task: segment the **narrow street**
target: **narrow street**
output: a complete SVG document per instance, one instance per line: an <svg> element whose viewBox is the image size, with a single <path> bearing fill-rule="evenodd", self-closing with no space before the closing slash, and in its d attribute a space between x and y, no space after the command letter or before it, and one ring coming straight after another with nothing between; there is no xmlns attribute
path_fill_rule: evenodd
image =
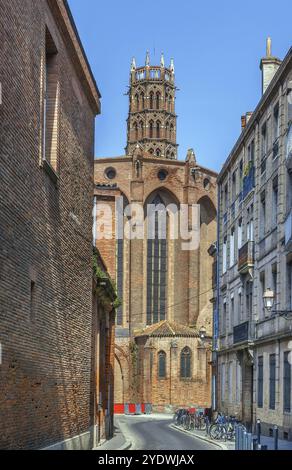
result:
<svg viewBox="0 0 292 470"><path fill-rule="evenodd" d="M132 442L131 450L210 450L218 450L218 447L188 435L180 431L178 431L170 427L172 423L172 417L168 415L168 416L156 414L157 415L145 416L120 416L116 417L116 425L118 425L126 438Z"/></svg>

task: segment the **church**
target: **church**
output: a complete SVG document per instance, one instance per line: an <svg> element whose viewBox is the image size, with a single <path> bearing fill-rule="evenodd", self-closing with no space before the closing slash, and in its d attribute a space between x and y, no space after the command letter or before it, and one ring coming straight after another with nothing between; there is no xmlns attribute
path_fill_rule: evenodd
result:
<svg viewBox="0 0 292 470"><path fill-rule="evenodd" d="M133 58L130 71L129 110L127 122L127 143L124 155L95 159L95 211L101 204L110 207L114 217L105 225L112 235L98 239L96 243L111 276L115 279L118 295L121 300L116 316L115 337L114 401L116 410L122 409L125 403L151 404L154 411L170 411L180 406L211 407L211 363L213 308L211 301L215 267L213 258L207 252L216 239L216 205L217 201L216 172L198 164L193 149L188 150L185 160L178 160L178 145L176 139L177 117L175 109L176 90L174 60L166 67L163 54L159 65L151 66L148 52L144 66L138 66ZM171 236L169 206L176 213L180 213L183 206L190 210L195 205L200 208L199 228L200 240L195 246L185 250L181 229L176 237ZM121 199L124 207L135 203L144 208L144 217L141 223L145 236L130 239L117 234L117 219L122 217L122 224L126 225L129 218L125 210L121 215L118 209ZM149 224L147 208L150 204L154 209L154 235L148 238L147 228ZM158 226L164 210L166 223L164 237L159 236ZM194 223L189 215L188 226L192 227Z"/></svg>

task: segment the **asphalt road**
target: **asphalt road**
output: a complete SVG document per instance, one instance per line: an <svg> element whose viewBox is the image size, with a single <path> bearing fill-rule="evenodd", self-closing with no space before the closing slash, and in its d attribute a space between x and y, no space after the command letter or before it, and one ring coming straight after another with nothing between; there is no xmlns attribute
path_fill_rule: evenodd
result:
<svg viewBox="0 0 292 470"><path fill-rule="evenodd" d="M169 426L172 422L172 417L169 416L165 417L157 415L145 416L123 416L125 415L117 417L117 423L125 437L132 442L131 450L218 450L218 447L174 429Z"/></svg>

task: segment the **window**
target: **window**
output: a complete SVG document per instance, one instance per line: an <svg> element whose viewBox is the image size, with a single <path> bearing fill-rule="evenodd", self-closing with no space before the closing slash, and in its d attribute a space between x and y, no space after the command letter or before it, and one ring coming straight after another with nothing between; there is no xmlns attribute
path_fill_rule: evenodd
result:
<svg viewBox="0 0 292 470"><path fill-rule="evenodd" d="M187 347L186 347L182 350L181 355L181 367L180 374L181 378L191 378L191 350Z"/></svg>
<svg viewBox="0 0 292 470"><path fill-rule="evenodd" d="M291 353L289 350L288 352L284 352L284 361L283 368L284 366L283 377L283 396L284 412L291 412L291 363L290 356L291 358Z"/></svg>
<svg viewBox="0 0 292 470"><path fill-rule="evenodd" d="M140 121L139 126L140 139L141 138L143 138L144 134L144 125L143 121Z"/></svg>
<svg viewBox="0 0 292 470"><path fill-rule="evenodd" d="M153 138L153 121L150 121L149 126L149 134L150 138Z"/></svg>
<svg viewBox="0 0 292 470"><path fill-rule="evenodd" d="M278 177L275 177L273 181L272 201L272 219L273 227L277 226L277 222L278 206Z"/></svg>
<svg viewBox="0 0 292 470"><path fill-rule="evenodd" d="M279 138L280 132L280 128L279 109L279 104L278 102L274 108L273 117L273 136L274 142Z"/></svg>
<svg viewBox="0 0 292 470"><path fill-rule="evenodd" d="M269 408L273 410L275 409L276 388L276 355L274 354L270 354L269 359Z"/></svg>
<svg viewBox="0 0 292 470"><path fill-rule="evenodd" d="M137 93L135 96L135 108L137 112L139 109L139 96Z"/></svg>
<svg viewBox="0 0 292 470"><path fill-rule="evenodd" d="M156 152L156 156L159 157L161 156L161 152L160 149L157 149Z"/></svg>
<svg viewBox="0 0 292 470"><path fill-rule="evenodd" d="M276 310L277 302L277 263L274 263L272 266L272 289L274 293L274 310Z"/></svg>
<svg viewBox="0 0 292 470"><path fill-rule="evenodd" d="M230 241L230 266L231 268L234 264L235 258L235 230L234 226L231 230Z"/></svg>
<svg viewBox="0 0 292 470"><path fill-rule="evenodd" d="M225 398L225 363L222 363L221 366L221 401L224 402Z"/></svg>
<svg viewBox="0 0 292 470"><path fill-rule="evenodd" d="M59 135L59 125L60 89L58 75L58 55L56 47L48 30L46 30L46 55L44 85L44 103L43 110L44 108L43 127L43 158L51 167L56 172L58 172L58 157Z"/></svg>
<svg viewBox="0 0 292 470"><path fill-rule="evenodd" d="M253 293L253 283L249 281L247 281L246 284L246 310L247 318L250 318L252 314Z"/></svg>
<svg viewBox="0 0 292 470"><path fill-rule="evenodd" d="M228 395L229 403L232 403L232 399L233 399L232 395L233 389L233 362L229 362L228 375Z"/></svg>
<svg viewBox="0 0 292 470"><path fill-rule="evenodd" d="M156 109L158 110L160 107L160 94L158 91L156 94Z"/></svg>
<svg viewBox="0 0 292 470"><path fill-rule="evenodd" d="M242 321L242 295L241 288L238 293L238 322L241 323Z"/></svg>
<svg viewBox="0 0 292 470"><path fill-rule="evenodd" d="M105 174L106 178L110 180L111 180L115 179L116 175L117 174L115 169L111 167L107 168L106 167Z"/></svg>
<svg viewBox="0 0 292 470"><path fill-rule="evenodd" d="M224 237L223 248L223 262L222 267L223 275L226 272L227 268L227 236Z"/></svg>
<svg viewBox="0 0 292 470"><path fill-rule="evenodd" d="M166 377L166 354L164 351L160 351L158 354L158 375L159 379L162 379Z"/></svg>
<svg viewBox="0 0 292 470"><path fill-rule="evenodd" d="M261 306L260 312L264 318L265 314L265 311L263 297L266 287L265 271L261 271L263 272L260 272L260 297L259 302Z"/></svg>
<svg viewBox="0 0 292 470"><path fill-rule="evenodd" d="M152 109L155 107L153 106L154 100L154 95L152 91L151 91L149 96L150 98L150 109Z"/></svg>
<svg viewBox="0 0 292 470"><path fill-rule="evenodd" d="M288 309L291 309L292 311L292 263L288 264L287 265L287 303Z"/></svg>
<svg viewBox="0 0 292 470"><path fill-rule="evenodd" d="M163 232L164 228L162 220L165 218L167 224L166 208L161 198L158 194L151 203L155 206L153 222L154 224L154 234L150 233L147 242L147 324L150 325L166 319L166 303L167 295L166 291L167 287L167 234Z"/></svg>
<svg viewBox="0 0 292 470"><path fill-rule="evenodd" d="M262 158L265 158L268 148L268 136L267 127L267 123L266 123L262 126L261 133L261 154Z"/></svg>
<svg viewBox="0 0 292 470"><path fill-rule="evenodd" d="M142 109L146 108L145 107L145 96L143 92L141 94L141 101Z"/></svg>
<svg viewBox="0 0 292 470"><path fill-rule="evenodd" d="M227 211L228 207L228 184L226 184L224 188L224 210Z"/></svg>
<svg viewBox="0 0 292 470"><path fill-rule="evenodd" d="M235 170L232 175L232 202L234 202L236 197L236 191L237 177L236 170Z"/></svg>
<svg viewBox="0 0 292 470"><path fill-rule="evenodd" d="M174 127L172 123L170 126L170 133L169 138L171 142L174 138Z"/></svg>
<svg viewBox="0 0 292 470"><path fill-rule="evenodd" d="M223 300L223 305L221 317L221 322L219 326L220 326L220 333L223 334L225 333L226 328L227 310L227 300L225 297Z"/></svg>
<svg viewBox="0 0 292 470"><path fill-rule="evenodd" d="M236 365L236 402L237 404L240 403L241 399L241 367L239 362L237 360Z"/></svg>
<svg viewBox="0 0 292 470"><path fill-rule="evenodd" d="M160 121L157 121L156 126L156 132L157 138L160 138L160 130L161 126Z"/></svg>
<svg viewBox="0 0 292 470"><path fill-rule="evenodd" d="M134 138L137 142L139 136L138 135L138 124L135 122L133 126L134 130Z"/></svg>
<svg viewBox="0 0 292 470"><path fill-rule="evenodd" d="M239 250L242 246L242 218L240 218L238 222L238 234L237 232L238 238L238 248Z"/></svg>
<svg viewBox="0 0 292 470"><path fill-rule="evenodd" d="M266 208L265 191L263 191L260 196L260 238L262 238L265 236L266 226Z"/></svg>
<svg viewBox="0 0 292 470"><path fill-rule="evenodd" d="M262 408L263 406L263 356L260 356L258 359L258 389L257 404L259 408Z"/></svg>
<svg viewBox="0 0 292 470"><path fill-rule="evenodd" d="M240 188L242 191L243 181L243 160L241 160L239 164L239 178Z"/></svg>
<svg viewBox="0 0 292 470"><path fill-rule="evenodd" d="M234 294L231 294L230 309L230 320L229 329L231 332L234 325L234 316L235 312L234 307Z"/></svg>
<svg viewBox="0 0 292 470"><path fill-rule="evenodd" d="M254 153L256 152L254 152L255 148L254 141L253 139L248 147L248 162L251 162L253 166L254 162L254 155L255 157Z"/></svg>

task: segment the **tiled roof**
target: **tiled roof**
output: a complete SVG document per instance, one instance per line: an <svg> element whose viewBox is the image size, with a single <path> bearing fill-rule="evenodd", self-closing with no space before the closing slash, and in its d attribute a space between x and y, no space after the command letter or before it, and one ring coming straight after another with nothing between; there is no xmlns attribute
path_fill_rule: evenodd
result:
<svg viewBox="0 0 292 470"><path fill-rule="evenodd" d="M152 325L136 332L135 336L138 337L144 336L155 337L171 337L175 336L192 337L199 337L198 332L194 329L184 325L175 322L171 322L166 320L160 322Z"/></svg>

